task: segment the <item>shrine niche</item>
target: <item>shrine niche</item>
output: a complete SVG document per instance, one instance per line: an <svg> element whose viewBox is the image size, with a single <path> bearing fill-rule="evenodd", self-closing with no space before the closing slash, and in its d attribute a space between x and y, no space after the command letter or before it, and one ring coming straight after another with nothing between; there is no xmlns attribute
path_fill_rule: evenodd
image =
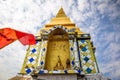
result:
<svg viewBox="0 0 120 80"><path fill-rule="evenodd" d="M41 28L37 36L36 37L36 45L31 45L27 50L27 52L24 63L22 67L21 72L23 74L32 74L36 75L47 74L88 74L95 73L98 71L96 61L94 54L95 50L94 46L91 43L90 38L90 34L87 34L81 31L75 24L71 22L69 17L66 16L62 8L61 8L56 17L51 19L50 23L46 24L45 27Z"/></svg>
<svg viewBox="0 0 120 80"><path fill-rule="evenodd" d="M67 32L60 28L58 28L54 30L49 34L48 39L48 43L46 56L45 63L45 69L48 70L61 70L68 69L68 66L66 64L67 59L70 60L70 56L69 45L69 40ZM70 66L69 67L70 69Z"/></svg>

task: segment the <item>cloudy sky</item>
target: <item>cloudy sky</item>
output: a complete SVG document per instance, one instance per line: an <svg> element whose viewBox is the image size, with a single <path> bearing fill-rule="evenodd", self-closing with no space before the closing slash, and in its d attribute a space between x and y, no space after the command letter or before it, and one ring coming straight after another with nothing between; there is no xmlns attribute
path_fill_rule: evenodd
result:
<svg viewBox="0 0 120 80"><path fill-rule="evenodd" d="M51 18L54 18L61 6L63 7L65 12L71 19L71 21L75 23L83 32L90 33L95 46L96 46L96 55L98 63L100 70L105 76L110 78L114 80L119 80L120 78L120 0L66 0L17 0L0 0L0 28L9 27L22 31L34 34L34 35L38 33L40 29L40 28L44 27L45 24L49 22ZM6 80L14 76L18 73L20 72L24 59L26 52L26 50L28 46L23 46L19 41L15 41L15 42L4 48L0 50L0 80Z"/></svg>

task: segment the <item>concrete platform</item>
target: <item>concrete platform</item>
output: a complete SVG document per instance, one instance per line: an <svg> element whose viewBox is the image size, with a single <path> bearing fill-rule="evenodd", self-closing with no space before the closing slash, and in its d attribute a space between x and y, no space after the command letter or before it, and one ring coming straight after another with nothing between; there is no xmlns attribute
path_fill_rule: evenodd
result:
<svg viewBox="0 0 120 80"><path fill-rule="evenodd" d="M77 75L76 74L66 75L57 75L53 74L55 75L39 75L37 78L37 80L77 80Z"/></svg>

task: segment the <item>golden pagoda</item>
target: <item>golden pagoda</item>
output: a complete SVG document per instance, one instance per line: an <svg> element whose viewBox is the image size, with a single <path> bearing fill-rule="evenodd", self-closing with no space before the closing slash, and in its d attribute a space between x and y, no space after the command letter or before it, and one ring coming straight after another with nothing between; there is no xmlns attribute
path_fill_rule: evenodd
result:
<svg viewBox="0 0 120 80"><path fill-rule="evenodd" d="M42 28L36 37L36 45L32 45L28 47L25 59L21 70L20 74L31 75L34 79L45 80L82 80L86 79L90 75L94 75L98 73L99 73L99 71L96 60L94 52L95 52L95 49L92 42L90 40L90 34L87 34L81 31L79 27L78 27L72 22L71 22L69 17L67 17L62 7L58 12L56 16L56 17L51 19L50 23L46 24L45 27Z"/></svg>

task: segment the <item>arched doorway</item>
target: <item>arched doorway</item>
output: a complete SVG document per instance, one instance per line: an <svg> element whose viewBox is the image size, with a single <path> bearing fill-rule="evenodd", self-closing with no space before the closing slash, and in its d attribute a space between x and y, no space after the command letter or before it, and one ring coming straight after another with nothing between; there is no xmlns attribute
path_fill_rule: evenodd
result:
<svg viewBox="0 0 120 80"><path fill-rule="evenodd" d="M59 70L70 69L70 57L69 42L69 38L67 32L60 28L58 28L54 30L49 34L48 41L47 52L45 62L45 69L49 71L54 70Z"/></svg>

